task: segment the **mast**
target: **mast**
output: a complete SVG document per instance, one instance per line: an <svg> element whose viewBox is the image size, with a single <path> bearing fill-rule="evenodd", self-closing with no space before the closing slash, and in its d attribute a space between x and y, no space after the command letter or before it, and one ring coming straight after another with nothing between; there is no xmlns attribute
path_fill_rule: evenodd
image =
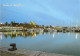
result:
<svg viewBox="0 0 80 56"><path fill-rule="evenodd" d="M1 0L0 1L0 24L1 22Z"/></svg>

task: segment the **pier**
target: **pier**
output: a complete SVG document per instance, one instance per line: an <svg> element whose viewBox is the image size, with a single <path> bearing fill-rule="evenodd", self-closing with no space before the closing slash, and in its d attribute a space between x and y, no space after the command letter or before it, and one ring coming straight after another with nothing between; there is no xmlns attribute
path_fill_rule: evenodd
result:
<svg viewBox="0 0 80 56"><path fill-rule="evenodd" d="M58 28L44 28L46 29L42 28L30 28L18 27L0 27L0 32L4 32L15 31L22 31L35 32L43 31L46 32L80 32L80 27L76 28L71 27L73 28L66 27Z"/></svg>

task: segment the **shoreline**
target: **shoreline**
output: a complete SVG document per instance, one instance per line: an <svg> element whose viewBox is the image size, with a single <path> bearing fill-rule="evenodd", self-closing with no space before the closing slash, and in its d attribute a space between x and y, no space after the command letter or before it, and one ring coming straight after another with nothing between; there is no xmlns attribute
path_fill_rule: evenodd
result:
<svg viewBox="0 0 80 56"><path fill-rule="evenodd" d="M6 47L0 47L0 51L2 56L73 56L71 55L67 55L54 53L50 53L39 51L35 51L22 49L19 49L15 51L8 51L8 48Z"/></svg>

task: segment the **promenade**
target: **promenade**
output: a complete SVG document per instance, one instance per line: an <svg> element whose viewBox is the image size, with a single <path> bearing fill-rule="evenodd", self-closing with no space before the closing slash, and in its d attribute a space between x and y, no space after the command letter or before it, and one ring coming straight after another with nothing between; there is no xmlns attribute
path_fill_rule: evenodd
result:
<svg viewBox="0 0 80 56"><path fill-rule="evenodd" d="M23 49L19 49L15 51L8 51L8 48L6 47L0 47L0 51L2 56L6 55L9 56L14 56L12 55L19 56L71 56L73 55L69 55L59 54L53 53L49 53L38 51L27 50Z"/></svg>
<svg viewBox="0 0 80 56"><path fill-rule="evenodd" d="M38 31L50 32L54 31L59 32L80 32L80 27L59 27L47 28L30 28L18 27L7 27L3 26L5 27L0 27L0 32L4 32L15 31L26 31L33 32L33 31L37 32L35 31L40 32Z"/></svg>

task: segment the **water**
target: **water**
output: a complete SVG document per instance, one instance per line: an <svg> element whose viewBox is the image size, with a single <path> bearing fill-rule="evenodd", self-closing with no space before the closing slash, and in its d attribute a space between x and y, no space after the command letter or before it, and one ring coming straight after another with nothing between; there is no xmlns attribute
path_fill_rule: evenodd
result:
<svg viewBox="0 0 80 56"><path fill-rule="evenodd" d="M68 33L56 32L31 32L33 33L27 32L0 32L0 34L1 46L6 47L11 47L9 46L11 42L12 43L16 43L17 44L17 48L30 50L34 50L47 52L52 53L64 54L71 55L80 56L80 33L76 33L72 32L73 33L67 32Z"/></svg>

